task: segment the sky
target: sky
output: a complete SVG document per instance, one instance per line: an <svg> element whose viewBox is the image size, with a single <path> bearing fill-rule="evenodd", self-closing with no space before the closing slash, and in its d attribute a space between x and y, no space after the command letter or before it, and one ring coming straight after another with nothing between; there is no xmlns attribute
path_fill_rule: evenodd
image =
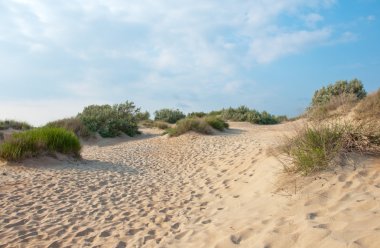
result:
<svg viewBox="0 0 380 248"><path fill-rule="evenodd" d="M361 79L368 93L380 88L380 0L220 0L69 0L0 0L0 119L13 119L27 121L35 125L41 125L49 121L74 116L86 106L93 104L111 104L132 101L139 107L152 113L159 108L178 108L186 113L196 111L207 111L243 105L278 115L297 116L307 107L315 90L339 80Z"/></svg>

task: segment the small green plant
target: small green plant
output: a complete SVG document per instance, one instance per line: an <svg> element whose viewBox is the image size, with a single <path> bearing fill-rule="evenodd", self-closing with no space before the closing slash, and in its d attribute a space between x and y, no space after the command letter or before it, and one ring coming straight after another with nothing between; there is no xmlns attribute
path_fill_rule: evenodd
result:
<svg viewBox="0 0 380 248"><path fill-rule="evenodd" d="M227 128L229 127L228 123L227 123L223 120L222 119L215 116L207 116L206 118L205 116L205 121L213 128L217 130L222 131Z"/></svg>
<svg viewBox="0 0 380 248"><path fill-rule="evenodd" d="M169 123L173 124L177 122L177 121L186 117L180 110L176 109L175 110L171 109L160 109L162 110L155 111L155 120L163 121Z"/></svg>
<svg viewBox="0 0 380 248"><path fill-rule="evenodd" d="M30 130L24 132L14 133L11 138L0 145L0 158L4 160L11 161L20 160L28 157L32 157L48 153L52 153L56 152L75 156L79 157L81 146L79 140L73 132L70 132L62 128L43 127Z"/></svg>
<svg viewBox="0 0 380 248"><path fill-rule="evenodd" d="M63 128L76 134L78 137L83 138L88 138L92 135L91 131L87 128L79 118L73 118L68 118L55 121L47 123L46 126L49 127Z"/></svg>
<svg viewBox="0 0 380 248"><path fill-rule="evenodd" d="M28 130L34 128L31 125L25 122L21 122L13 120L3 120L5 121L0 121L0 130L4 130L12 128L12 129L19 130Z"/></svg>

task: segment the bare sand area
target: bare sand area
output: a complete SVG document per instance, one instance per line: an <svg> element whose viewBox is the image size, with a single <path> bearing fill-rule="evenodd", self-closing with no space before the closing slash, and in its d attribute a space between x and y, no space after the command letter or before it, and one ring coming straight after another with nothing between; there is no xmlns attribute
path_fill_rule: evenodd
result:
<svg viewBox="0 0 380 248"><path fill-rule="evenodd" d="M61 157L25 161L19 165L0 165L0 247L197 247L347 247L380 247L380 161L372 158L362 158L357 167L349 166L306 177L284 174L282 164L268 151L279 144L282 136L293 133L295 123L291 123L272 126L259 126L246 123L232 123L229 131L208 136L191 133L175 138L168 138L148 130L141 138L108 140L87 143L82 150L83 161L76 161Z"/></svg>

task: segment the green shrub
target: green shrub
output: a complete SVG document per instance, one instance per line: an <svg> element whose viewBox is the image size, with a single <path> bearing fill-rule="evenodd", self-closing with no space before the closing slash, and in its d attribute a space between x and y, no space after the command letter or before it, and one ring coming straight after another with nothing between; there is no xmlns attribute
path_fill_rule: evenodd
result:
<svg viewBox="0 0 380 248"><path fill-rule="evenodd" d="M222 131L227 128L229 127L228 123L227 123L223 120L222 119L215 116L207 116L206 118L205 116L205 121L213 128L217 130Z"/></svg>
<svg viewBox="0 0 380 248"><path fill-rule="evenodd" d="M57 120L46 124L46 127L50 127L63 128L74 133L79 137L84 138L88 138L92 135L91 131L87 128L79 118L67 118L65 119Z"/></svg>
<svg viewBox="0 0 380 248"><path fill-rule="evenodd" d="M30 130L24 132L14 133L11 138L0 145L0 158L5 160L12 161L18 160L29 157L37 156L46 153L52 153L57 152L70 155L79 156L81 147L79 140L74 133L68 131L62 128L44 127Z"/></svg>
<svg viewBox="0 0 380 248"><path fill-rule="evenodd" d="M157 120L167 122L173 124L177 122L177 121L186 117L180 110L176 109L177 110L169 109L160 109L162 110L155 111L155 120Z"/></svg>
<svg viewBox="0 0 380 248"><path fill-rule="evenodd" d="M219 110L217 111L212 111L207 114L209 116L221 116L223 111L224 110Z"/></svg>
<svg viewBox="0 0 380 248"><path fill-rule="evenodd" d="M332 164L338 159L344 157L349 153L356 152L364 154L380 154L380 133L379 129L361 123L357 125L342 124L338 123L333 123L333 124L313 126L308 126L297 134L294 138L288 138L285 144L281 148L282 153L289 157L295 171L299 171L306 174L325 169Z"/></svg>
<svg viewBox="0 0 380 248"><path fill-rule="evenodd" d="M190 113L186 116L191 118L192 117L196 117L201 118L206 116L207 114L204 112L193 112L191 113Z"/></svg>
<svg viewBox="0 0 380 248"><path fill-rule="evenodd" d="M150 116L150 113L147 111L143 112L140 112L136 113L136 120L140 122L141 121L149 120Z"/></svg>
<svg viewBox="0 0 380 248"><path fill-rule="evenodd" d="M198 133L205 134L212 134L212 129L210 125L203 119L199 118L184 118L186 119L182 119L177 122L175 128L169 128L165 131L171 136L178 136L183 134L189 131L194 131Z"/></svg>
<svg viewBox="0 0 380 248"><path fill-rule="evenodd" d="M31 125L25 122L21 122L13 120L3 120L5 121L0 121L0 130L5 130L11 128L17 130L28 130L34 128Z"/></svg>
<svg viewBox="0 0 380 248"><path fill-rule="evenodd" d="M221 118L225 120L236 121L246 121L255 124L264 124L262 125L271 124L277 124L280 122L278 118L274 115L272 115L265 111L261 112L261 113L256 110L252 109L247 108L249 107L243 106L241 106L237 108L233 108L223 109L221 112Z"/></svg>
<svg viewBox="0 0 380 248"><path fill-rule="evenodd" d="M121 104L116 104L112 106L108 105L92 105L85 108L82 113L79 114L78 117L89 130L93 132L97 132L103 137L114 137L118 136L122 133L132 136L139 134L138 127L137 119L136 115L141 111L137 108L136 108L133 102L128 102Z"/></svg>
<svg viewBox="0 0 380 248"><path fill-rule="evenodd" d="M358 100L362 99L366 96L366 92L363 85L361 81L357 79L354 79L350 81L337 81L335 84L331 84L326 87L323 87L315 92L313 97L312 100L311 106L323 105L329 102L333 96L337 96L345 94L352 95L354 95Z"/></svg>

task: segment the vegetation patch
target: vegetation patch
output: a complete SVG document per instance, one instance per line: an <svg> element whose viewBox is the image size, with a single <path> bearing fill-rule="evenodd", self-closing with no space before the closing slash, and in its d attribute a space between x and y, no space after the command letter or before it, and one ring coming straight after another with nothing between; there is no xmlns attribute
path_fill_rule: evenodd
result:
<svg viewBox="0 0 380 248"><path fill-rule="evenodd" d="M173 137L181 135L187 132L192 131L203 134L212 134L213 131L211 126L204 120L206 119L198 118L184 118L186 119L182 119L177 122L175 127L173 128L168 128L165 132L169 134L169 136Z"/></svg>
<svg viewBox="0 0 380 248"><path fill-rule="evenodd" d="M14 161L23 159L28 157L32 157L56 152L79 157L81 147L80 142L76 135L72 132L68 131L63 128L45 127L28 130L24 132L14 133L11 138L0 145L0 158L9 161Z"/></svg>
<svg viewBox="0 0 380 248"><path fill-rule="evenodd" d="M361 100L365 98L367 94L361 81L357 79L354 79L350 81L337 81L336 83L328 85L327 87L323 87L315 92L310 105L307 112L306 116L312 120L321 120L333 117L341 116L346 114Z"/></svg>
<svg viewBox="0 0 380 248"><path fill-rule="evenodd" d="M13 120L3 120L5 121L0 121L0 130L12 129L19 130L28 130L34 128L31 125L25 122L21 122Z"/></svg>
<svg viewBox="0 0 380 248"><path fill-rule="evenodd" d="M46 126L46 127L50 127L63 128L76 134L78 137L83 138L89 138L92 134L92 133L83 123L79 118L65 118L67 119L56 120L58 121L49 122Z"/></svg>
<svg viewBox="0 0 380 248"><path fill-rule="evenodd" d="M377 155L380 154L380 132L378 128L362 123L356 125L336 123L322 125L308 126L299 132L292 138L287 138L286 142L280 149L282 155L289 159L293 167L284 166L287 171L297 171L306 175L313 172L325 169L346 157L350 153L356 153Z"/></svg>
<svg viewBox="0 0 380 248"><path fill-rule="evenodd" d="M254 109L249 109L249 108L245 106L241 106L237 108L232 108L224 109L220 111L220 117L225 120L236 121L244 121L249 122L255 124L260 124L265 125L272 124L276 124L280 123L280 120L285 118L282 115L281 119L265 111L261 112L258 111Z"/></svg>
<svg viewBox="0 0 380 248"><path fill-rule="evenodd" d="M369 95L360 102L357 106L355 110L355 118L360 120L375 121L380 121L380 89L376 91L376 92Z"/></svg>
<svg viewBox="0 0 380 248"><path fill-rule="evenodd" d="M186 117L184 113L177 109L163 109L155 111L155 120L158 121L162 121L173 124L177 122L177 121Z"/></svg>
<svg viewBox="0 0 380 248"><path fill-rule="evenodd" d="M92 105L85 108L82 113L79 114L78 117L83 123L91 132L95 132L99 133L103 137L115 137L120 135L124 133L130 136L135 136L133 135L139 134L138 127L138 123L137 116L140 112L140 109L135 107L134 102L126 102L121 104L109 105Z"/></svg>
<svg viewBox="0 0 380 248"><path fill-rule="evenodd" d="M229 124L227 123L222 119L218 117L214 116L207 116L206 118L205 116L205 121L213 128L220 131L224 131L227 128L229 128Z"/></svg>
<svg viewBox="0 0 380 248"><path fill-rule="evenodd" d="M169 124L165 122L161 121L143 120L145 121L141 121L140 124L145 127L150 128L156 128L164 130L168 128L169 128Z"/></svg>

